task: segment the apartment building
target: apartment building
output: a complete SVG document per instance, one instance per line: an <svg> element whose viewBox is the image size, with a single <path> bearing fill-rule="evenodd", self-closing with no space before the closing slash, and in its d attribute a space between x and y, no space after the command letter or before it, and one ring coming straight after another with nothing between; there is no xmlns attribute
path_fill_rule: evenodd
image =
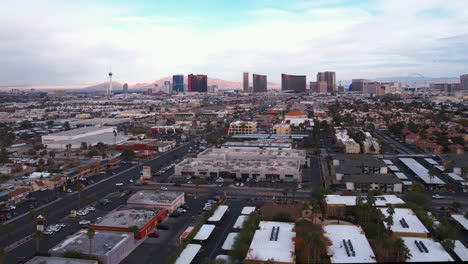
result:
<svg viewBox="0 0 468 264"><path fill-rule="evenodd" d="M246 134L256 134L257 132L257 122L245 121L237 121L230 123L230 125L228 133L229 135Z"/></svg>
<svg viewBox="0 0 468 264"><path fill-rule="evenodd" d="M335 136L337 141L337 144L343 146L344 148L344 152L350 154L356 154L360 153L360 146L354 139L350 138L348 134L347 135L347 130L343 129L337 129L336 132Z"/></svg>

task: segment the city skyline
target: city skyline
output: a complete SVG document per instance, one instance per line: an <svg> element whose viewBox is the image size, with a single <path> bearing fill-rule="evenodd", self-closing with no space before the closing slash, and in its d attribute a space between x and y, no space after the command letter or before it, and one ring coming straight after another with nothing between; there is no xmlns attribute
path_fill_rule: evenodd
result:
<svg viewBox="0 0 468 264"><path fill-rule="evenodd" d="M198 72L227 80L242 81L239 72L261 72L270 77L271 82L280 83L282 71L294 74L307 73L307 78L311 80L315 73L321 71L337 71L341 80L398 76L406 76L417 73L430 77L449 76L460 76L466 68L468 43L467 14L463 1L413 1L409 4L405 1L347 1L343 0L310 2L304 1L242 1L235 3L220 4L215 1L184 2L176 5L162 2L128 1L99 2L85 1L78 4L47 0L40 3L31 1L22 2L6 1L2 6L0 22L4 41L0 47L0 54L4 60L0 75L0 85L76 85L103 82L103 72L113 71L121 82L133 83L152 80L178 73ZM170 40L181 36L193 44L185 45L185 41L175 42ZM380 36L374 41L368 41L368 36ZM250 39L246 43L240 39Z"/></svg>

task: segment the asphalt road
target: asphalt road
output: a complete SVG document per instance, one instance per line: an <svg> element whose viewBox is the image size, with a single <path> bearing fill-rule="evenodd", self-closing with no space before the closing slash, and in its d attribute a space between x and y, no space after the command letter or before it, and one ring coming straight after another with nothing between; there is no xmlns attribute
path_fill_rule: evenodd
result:
<svg viewBox="0 0 468 264"><path fill-rule="evenodd" d="M81 197L87 197L99 200L118 190L115 184L120 182L127 183L130 179L137 180L142 166L149 165L155 170L175 161L179 157L183 156L194 142L189 143L168 153L164 153L157 157L151 160L147 160L136 166L131 167L121 172L107 178L100 182L88 186L81 192ZM42 206L36 209L37 213L42 213L47 210L50 212L48 223L53 224L63 221L69 215L71 210L78 209L78 195L76 192L67 194L50 203ZM25 214L12 221L14 229L11 233L11 238L8 242L6 234L0 234L0 245L5 246L29 236L36 230L35 224L35 220L31 220L29 215ZM75 232L79 229L78 220L75 220L69 224L68 228L59 233L55 233L52 237L45 236L41 243L41 252L44 252L61 241L68 235ZM15 248L8 252L8 256L5 263L16 263L15 258L23 256L32 256L35 252L35 245L34 241L30 241ZM113 203L109 208L114 208L120 204L118 201ZM120 198L123 205L126 198Z"/></svg>

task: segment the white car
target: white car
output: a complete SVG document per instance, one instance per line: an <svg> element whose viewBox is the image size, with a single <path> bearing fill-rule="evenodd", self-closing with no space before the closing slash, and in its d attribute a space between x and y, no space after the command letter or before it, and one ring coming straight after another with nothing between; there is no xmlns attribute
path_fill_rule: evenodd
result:
<svg viewBox="0 0 468 264"><path fill-rule="evenodd" d="M91 223L89 220L82 220L78 223L81 225L87 225Z"/></svg>
<svg viewBox="0 0 468 264"><path fill-rule="evenodd" d="M54 232L47 230L45 230L43 233L43 234L48 235L54 234L52 233Z"/></svg>
<svg viewBox="0 0 468 264"><path fill-rule="evenodd" d="M132 183L135 181L132 179L130 179L129 182Z"/></svg>
<svg viewBox="0 0 468 264"><path fill-rule="evenodd" d="M244 185L244 183L240 183L240 187L243 187Z"/></svg>
<svg viewBox="0 0 468 264"><path fill-rule="evenodd" d="M115 186L119 187L123 186L123 183L116 183Z"/></svg>
<svg viewBox="0 0 468 264"><path fill-rule="evenodd" d="M431 196L433 197L431 198L437 199L441 199L445 197L438 195L440 194L435 194Z"/></svg>
<svg viewBox="0 0 468 264"><path fill-rule="evenodd" d="M241 183L237 182L236 181L235 186L240 186L240 184Z"/></svg>
<svg viewBox="0 0 468 264"><path fill-rule="evenodd" d="M87 211L95 211L96 210L95 207L90 206L84 209Z"/></svg>
<svg viewBox="0 0 468 264"><path fill-rule="evenodd" d="M163 186L162 185L161 190L165 191L169 189L168 188Z"/></svg>
<svg viewBox="0 0 468 264"><path fill-rule="evenodd" d="M67 193L72 193L72 190L71 189L67 189Z"/></svg>
<svg viewBox="0 0 468 264"><path fill-rule="evenodd" d="M47 188L43 187L45 188L41 188L40 191L42 192L47 190Z"/></svg>
<svg viewBox="0 0 468 264"><path fill-rule="evenodd" d="M12 210L16 209L16 206L15 205L11 205L8 207L11 211Z"/></svg>

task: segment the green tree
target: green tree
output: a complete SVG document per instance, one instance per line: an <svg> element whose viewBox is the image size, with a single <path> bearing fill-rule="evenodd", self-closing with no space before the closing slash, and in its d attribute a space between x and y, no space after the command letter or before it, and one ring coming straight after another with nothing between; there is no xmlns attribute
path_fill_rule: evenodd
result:
<svg viewBox="0 0 468 264"><path fill-rule="evenodd" d="M64 124L64 127L65 131L69 131L71 129L70 124L67 120Z"/></svg>
<svg viewBox="0 0 468 264"><path fill-rule="evenodd" d="M138 236L140 231L139 232L139 227L135 225L128 227L127 231L133 233L135 238L136 237Z"/></svg>
<svg viewBox="0 0 468 264"><path fill-rule="evenodd" d="M423 184L416 182L414 182L410 185L409 189L414 192L423 192L425 190L425 186Z"/></svg>
<svg viewBox="0 0 468 264"><path fill-rule="evenodd" d="M397 261L401 262L405 261L411 257L412 256L409 249L401 238L399 238L394 241L394 247L397 253L396 255Z"/></svg>
<svg viewBox="0 0 468 264"><path fill-rule="evenodd" d="M36 253L39 252L40 244L40 242L43 238L43 233L40 231L36 231L36 233L35 231L31 237L34 241L35 239L36 245Z"/></svg>
<svg viewBox="0 0 468 264"><path fill-rule="evenodd" d="M80 149L83 150L87 150L88 148L88 146L86 142L81 142Z"/></svg>
<svg viewBox="0 0 468 264"><path fill-rule="evenodd" d="M29 129L33 127L32 123L30 122L32 121L27 120L23 120L20 124L20 128L23 129Z"/></svg>
<svg viewBox="0 0 468 264"><path fill-rule="evenodd" d="M0 163L3 164L8 162L9 160L9 154L7 150L5 149L7 148L2 148L0 151Z"/></svg>
<svg viewBox="0 0 468 264"><path fill-rule="evenodd" d="M6 259L7 255L7 253L5 249L6 248L0 247L0 264L3 264Z"/></svg>
<svg viewBox="0 0 468 264"><path fill-rule="evenodd" d="M318 263L320 258L320 253L324 248L325 250L326 245L324 241L320 232L314 231L315 232L310 232L306 234L306 238L305 239L306 241L313 253L313 257L314 263Z"/></svg>
<svg viewBox="0 0 468 264"><path fill-rule="evenodd" d="M11 239L11 232L12 232L14 228L13 224L1 224L0 227L0 231L5 233L7 235L7 239L9 243Z"/></svg>
<svg viewBox="0 0 468 264"><path fill-rule="evenodd" d="M421 205L422 206L427 204L427 198L422 194L418 192L410 191L412 192L408 192L404 197L405 201L409 203L409 202L413 203L417 205Z"/></svg>
<svg viewBox="0 0 468 264"><path fill-rule="evenodd" d="M89 150L86 154L86 156L90 157L99 156L100 156L98 150L94 149Z"/></svg>
<svg viewBox="0 0 468 264"><path fill-rule="evenodd" d="M135 152L133 150L129 149L124 149L121 153L121 157L123 157L125 159L131 159L135 157Z"/></svg>
<svg viewBox="0 0 468 264"><path fill-rule="evenodd" d="M453 201L451 206L454 211L457 212L458 212L461 207L461 205L459 201Z"/></svg>
<svg viewBox="0 0 468 264"><path fill-rule="evenodd" d="M95 235L95 231L93 227L89 227L87 231L87 236L89 240L89 253L91 256L92 252L92 240L93 240Z"/></svg>
<svg viewBox="0 0 468 264"><path fill-rule="evenodd" d="M46 126L50 129L53 128L54 124L54 121L52 120L50 120L46 122Z"/></svg>

